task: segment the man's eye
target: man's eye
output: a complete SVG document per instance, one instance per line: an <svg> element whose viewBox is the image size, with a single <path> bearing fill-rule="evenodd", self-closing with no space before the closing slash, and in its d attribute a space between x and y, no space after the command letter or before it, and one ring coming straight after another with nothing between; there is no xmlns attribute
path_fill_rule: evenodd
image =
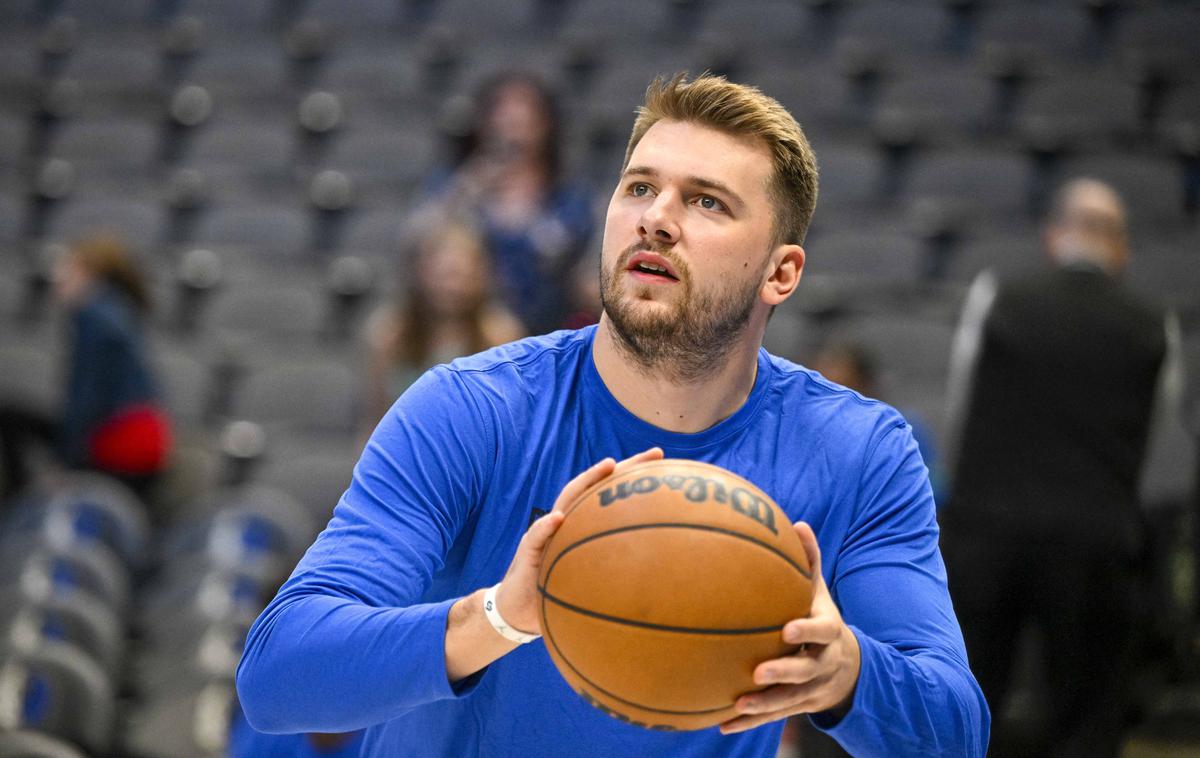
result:
<svg viewBox="0 0 1200 758"><path fill-rule="evenodd" d="M703 195L698 198L697 202L699 206L707 210L718 210L722 211L726 208L722 202L711 196Z"/></svg>
<svg viewBox="0 0 1200 758"><path fill-rule="evenodd" d="M643 183L637 183L632 186L630 190L631 194L636 197L642 197L649 193L649 186Z"/></svg>

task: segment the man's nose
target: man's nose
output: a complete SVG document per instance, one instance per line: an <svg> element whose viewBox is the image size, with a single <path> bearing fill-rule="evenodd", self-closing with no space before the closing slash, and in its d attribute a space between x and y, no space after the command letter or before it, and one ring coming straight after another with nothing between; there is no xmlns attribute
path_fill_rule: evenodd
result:
<svg viewBox="0 0 1200 758"><path fill-rule="evenodd" d="M664 192L658 196L652 204L646 208L639 220L638 233L643 240L672 244L678 241L680 234L680 230L676 216L675 201L670 192Z"/></svg>

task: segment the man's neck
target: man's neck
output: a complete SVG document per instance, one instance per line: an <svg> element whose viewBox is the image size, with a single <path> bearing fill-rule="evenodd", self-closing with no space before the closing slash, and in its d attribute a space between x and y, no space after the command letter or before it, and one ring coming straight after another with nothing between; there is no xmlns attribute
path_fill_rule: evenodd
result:
<svg viewBox="0 0 1200 758"><path fill-rule="evenodd" d="M692 433L703 431L734 414L746 401L756 381L759 343L749 338L741 339L724 357L722 363L704 377L684 383L670 377L669 373L648 370L624 355L606 315L602 315L593 343L593 358L602 381L620 404L640 419L671 432Z"/></svg>

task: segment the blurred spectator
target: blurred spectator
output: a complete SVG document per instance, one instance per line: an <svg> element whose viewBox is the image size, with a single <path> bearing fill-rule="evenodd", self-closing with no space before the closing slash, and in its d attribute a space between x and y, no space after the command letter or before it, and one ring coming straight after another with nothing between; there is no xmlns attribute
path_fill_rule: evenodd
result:
<svg viewBox="0 0 1200 758"><path fill-rule="evenodd" d="M1076 180L1059 190L1042 238L1054 268L1001 283L985 271L969 292L955 346L951 383L952 419L961 422L961 437L948 505L942 516L949 581L973 669L995 714L1005 709L1023 624L1035 624L1044 642L1045 744L1008 745L1003 729L996 729L992 755L1117 756L1127 712L1143 534L1136 493L1155 405L1165 403L1163 387L1177 385L1164 368L1177 331L1163 313L1136 297L1118 278L1129 257L1124 207L1113 189L1094 180Z"/></svg>
<svg viewBox="0 0 1200 758"><path fill-rule="evenodd" d="M440 216L421 224L422 229L403 265L407 286L401 288L399 300L378 310L367 323L367 396L364 432L369 432L401 393L429 367L526 336L519 321L505 307L494 302L490 288L492 279L488 258L481 235L468 222Z"/></svg>
<svg viewBox="0 0 1200 758"><path fill-rule="evenodd" d="M71 248L54 266L54 298L67 314L68 340L66 382L61 416L57 420L25 418L25 430L52 436L61 462L71 468L91 468L121 479L143 497L167 463L172 445L171 425L158 400L158 394L145 351L144 321L151 305L148 288L129 250L115 237L95 237ZM6 488L15 492L30 477L17 435L6 434Z"/></svg>
<svg viewBox="0 0 1200 758"><path fill-rule="evenodd" d="M878 383L877 361L866 346L853 340L832 340L817 353L810 367L831 381L854 390L866 397L883 400ZM942 504L942 477L933 436L928 428L913 411L901 408L901 412L909 423L925 464L929 471L938 506Z"/></svg>
<svg viewBox="0 0 1200 758"><path fill-rule="evenodd" d="M561 125L555 100L547 87L536 78L521 74L504 74L486 84L478 97L471 129L452 165L435 173L429 185L435 201L476 215L484 233L498 279L500 296L531 332L538 333L561 328L572 306L570 289L563 285L586 250L595 225L591 197L586 190L562 177Z"/></svg>

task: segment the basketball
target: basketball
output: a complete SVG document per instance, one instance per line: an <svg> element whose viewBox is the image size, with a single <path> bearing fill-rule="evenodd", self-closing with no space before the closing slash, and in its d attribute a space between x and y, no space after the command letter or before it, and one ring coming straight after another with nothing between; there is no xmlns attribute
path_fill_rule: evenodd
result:
<svg viewBox="0 0 1200 758"><path fill-rule="evenodd" d="M541 625L546 648L566 682L591 705L620 720L646 728L671 731L709 728L738 715L733 707L738 695L763 688L752 681L755 665L797 651L781 639L784 623L808 615L812 594L811 571L801 543L784 512L759 487L724 469L700 462L668 459L638 464L593 486L565 510L565 519L546 547L539 577Z"/></svg>

